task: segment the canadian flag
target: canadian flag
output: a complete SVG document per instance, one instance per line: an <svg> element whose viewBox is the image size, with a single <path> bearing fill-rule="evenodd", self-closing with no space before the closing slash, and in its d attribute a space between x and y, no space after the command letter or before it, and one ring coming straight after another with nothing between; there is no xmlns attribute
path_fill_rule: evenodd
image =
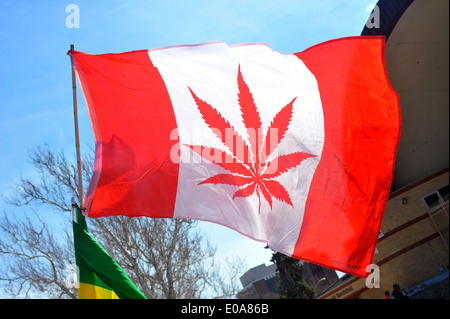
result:
<svg viewBox="0 0 450 319"><path fill-rule="evenodd" d="M263 44L227 45L221 42L178 46L113 54L92 55L69 50L86 100L96 141L95 166L83 208L89 217L117 215L199 219L222 224L256 240L266 242L273 249L293 257L362 277L367 276L366 269L372 260L392 180L397 146L400 135L400 112L398 98L389 83L384 63L384 37L349 37L326 42L294 54L282 54Z"/></svg>

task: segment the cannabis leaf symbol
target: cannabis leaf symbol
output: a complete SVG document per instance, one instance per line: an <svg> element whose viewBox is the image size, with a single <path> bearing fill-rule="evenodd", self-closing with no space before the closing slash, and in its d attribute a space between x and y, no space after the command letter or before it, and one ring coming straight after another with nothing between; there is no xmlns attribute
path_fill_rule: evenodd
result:
<svg viewBox="0 0 450 319"><path fill-rule="evenodd" d="M280 156L270 159L273 152L284 138L291 120L295 98L281 109L272 120L263 137L261 119L250 90L243 78L239 64L237 80L238 84L238 100L244 125L247 131L247 140L235 131L234 127L214 108L206 102L202 100L188 87L205 123L220 140L229 152L225 152L219 149L198 145L186 145L206 159L220 166L229 172L229 174L218 174L208 178L198 184L224 184L242 187L234 193L233 199L250 196L256 191L259 202L259 212L260 214L261 200L260 195L261 193L272 209L272 197L293 207L289 194L283 186L275 178L285 173L289 170L299 165L303 160L316 156L303 152L297 152Z"/></svg>

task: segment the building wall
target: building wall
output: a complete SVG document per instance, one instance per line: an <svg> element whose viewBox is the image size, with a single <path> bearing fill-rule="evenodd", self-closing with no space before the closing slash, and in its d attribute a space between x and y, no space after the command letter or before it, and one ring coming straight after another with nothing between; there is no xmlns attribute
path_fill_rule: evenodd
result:
<svg viewBox="0 0 450 319"><path fill-rule="evenodd" d="M278 278L275 274L270 277L257 280L248 285L237 294L238 299L278 299L278 293L277 286Z"/></svg>
<svg viewBox="0 0 450 319"><path fill-rule="evenodd" d="M379 267L380 273L380 288L366 288L366 279L355 277L339 287L324 294L321 298L350 298L357 297L367 299L382 298L385 290L392 292L393 284L398 283L402 288L407 289L440 274L444 271L448 271L449 259L449 250L430 217L428 209L422 199L426 195L449 184L449 173L446 169L419 182L392 193L387 204L381 228L383 234L379 239L377 246L378 251L374 257L373 263ZM448 200L447 203L447 227L446 240L448 243Z"/></svg>
<svg viewBox="0 0 450 319"><path fill-rule="evenodd" d="M244 288L237 294L237 299L274 299L278 298L278 291L277 287L278 281L277 268L275 264L268 265L262 264L250 269L239 278ZM332 283L339 279L335 271L324 267L307 262L299 261L303 266L304 270L303 274L308 284L315 289L317 295Z"/></svg>
<svg viewBox="0 0 450 319"><path fill-rule="evenodd" d="M401 110L401 135L397 152L393 184L398 188L402 188L423 178L448 167L449 157L449 0L414 0L398 21L388 21L389 24L396 23L386 43L385 54L385 59L388 76L394 90L398 93ZM402 1L383 0L388 10L391 3ZM379 17L383 18L387 16L382 11Z"/></svg>
<svg viewBox="0 0 450 319"><path fill-rule="evenodd" d="M244 274L239 278L244 288L237 295L237 299L277 299L277 291L276 286L278 279L276 273L277 269L275 264L268 265L262 264L250 269Z"/></svg>
<svg viewBox="0 0 450 319"><path fill-rule="evenodd" d="M303 262L304 272L304 276L306 281L309 285L314 288L316 296L320 295L325 288L329 287L333 283L339 279L335 270L327 268L307 262Z"/></svg>
<svg viewBox="0 0 450 319"><path fill-rule="evenodd" d="M271 264L268 266L264 265L266 264L262 264L257 266L250 269L240 277L241 284L245 287L249 285L253 282L259 280L260 280L268 276L273 276L271 275L275 274L277 269L275 264Z"/></svg>
<svg viewBox="0 0 450 319"><path fill-rule="evenodd" d="M411 186L392 194L387 205L381 229L384 234L379 240L377 246L378 252L374 257L373 263L380 267L380 289L369 289L362 293L361 298L376 298L382 296L385 290L392 291L392 286L395 282L406 289L437 275L446 270L449 263L449 251L436 228L422 199L426 195L444 186L448 185L449 181L449 170L420 184ZM407 203L403 204L405 198Z"/></svg>

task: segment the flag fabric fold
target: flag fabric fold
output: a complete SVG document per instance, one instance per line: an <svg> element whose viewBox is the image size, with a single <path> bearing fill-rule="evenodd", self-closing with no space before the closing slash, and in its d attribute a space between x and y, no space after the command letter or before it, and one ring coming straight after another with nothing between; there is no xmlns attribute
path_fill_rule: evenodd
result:
<svg viewBox="0 0 450 319"><path fill-rule="evenodd" d="M384 63L384 38L360 36L331 40L295 54L282 54L263 44L245 44L229 46L221 42L178 46L113 54L93 55L69 50L87 104L96 142L95 166L84 207L89 217L117 215L199 219L222 224L256 240L266 242L273 249L293 257L359 276L367 276L365 269L372 260L391 184L400 132L400 109L397 95L390 86Z"/></svg>
<svg viewBox="0 0 450 319"><path fill-rule="evenodd" d="M146 298L124 272L114 259L110 257L101 245L89 234L85 218L81 213L79 206L73 203L73 227L75 254L78 276L78 295L79 299L146 299Z"/></svg>

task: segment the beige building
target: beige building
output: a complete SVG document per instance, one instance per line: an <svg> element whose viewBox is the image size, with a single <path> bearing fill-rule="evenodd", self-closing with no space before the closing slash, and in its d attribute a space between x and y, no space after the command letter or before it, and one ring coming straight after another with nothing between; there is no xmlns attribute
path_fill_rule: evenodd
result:
<svg viewBox="0 0 450 319"><path fill-rule="evenodd" d="M402 120L401 136L398 148L391 192L385 211L375 255L373 261L375 271L368 276L369 280L349 275L345 275L325 289L317 298L322 299L347 299L351 298L372 299L383 299L385 290L392 294L392 286L397 283L413 298L449 298L449 112L449 0L381 0L377 2L378 18L374 12L369 19L374 19L363 30L362 35L385 35L387 39L385 51L386 68L392 86L399 96Z"/></svg>
<svg viewBox="0 0 450 319"><path fill-rule="evenodd" d="M377 278L371 274L367 286L366 279L347 275L343 277L319 296L320 299L346 299L350 298L377 299L382 299L386 290L392 294L392 286L397 283L413 298L418 292L437 284L447 285L447 299L448 297L449 232L449 171L447 169L425 179L392 193L387 203L376 252L372 263L379 267L379 288L369 288L371 278ZM445 297L445 291L440 295L436 297Z"/></svg>
<svg viewBox="0 0 450 319"><path fill-rule="evenodd" d="M262 264L250 269L239 278L244 288L237 294L237 299L278 299L278 292L277 285L279 281L277 268L275 264L271 264L268 266ZM303 275L308 285L314 288L317 297L323 290L338 279L338 277L335 271L321 266L298 260L303 265L304 271Z"/></svg>
<svg viewBox="0 0 450 319"><path fill-rule="evenodd" d="M399 96L402 119L401 137L398 148L392 188L385 212L373 264L378 266L380 288L369 288L372 282L366 283L366 279L346 275L325 290L318 298L326 299L365 298L363 299L383 298L385 290L392 294L392 286L396 283L406 290L412 298L448 298L449 232L449 51L449 0L380 0L377 4L379 27L374 27L375 20L363 29L362 35L385 35L387 39L385 51L386 68L392 86Z"/></svg>

